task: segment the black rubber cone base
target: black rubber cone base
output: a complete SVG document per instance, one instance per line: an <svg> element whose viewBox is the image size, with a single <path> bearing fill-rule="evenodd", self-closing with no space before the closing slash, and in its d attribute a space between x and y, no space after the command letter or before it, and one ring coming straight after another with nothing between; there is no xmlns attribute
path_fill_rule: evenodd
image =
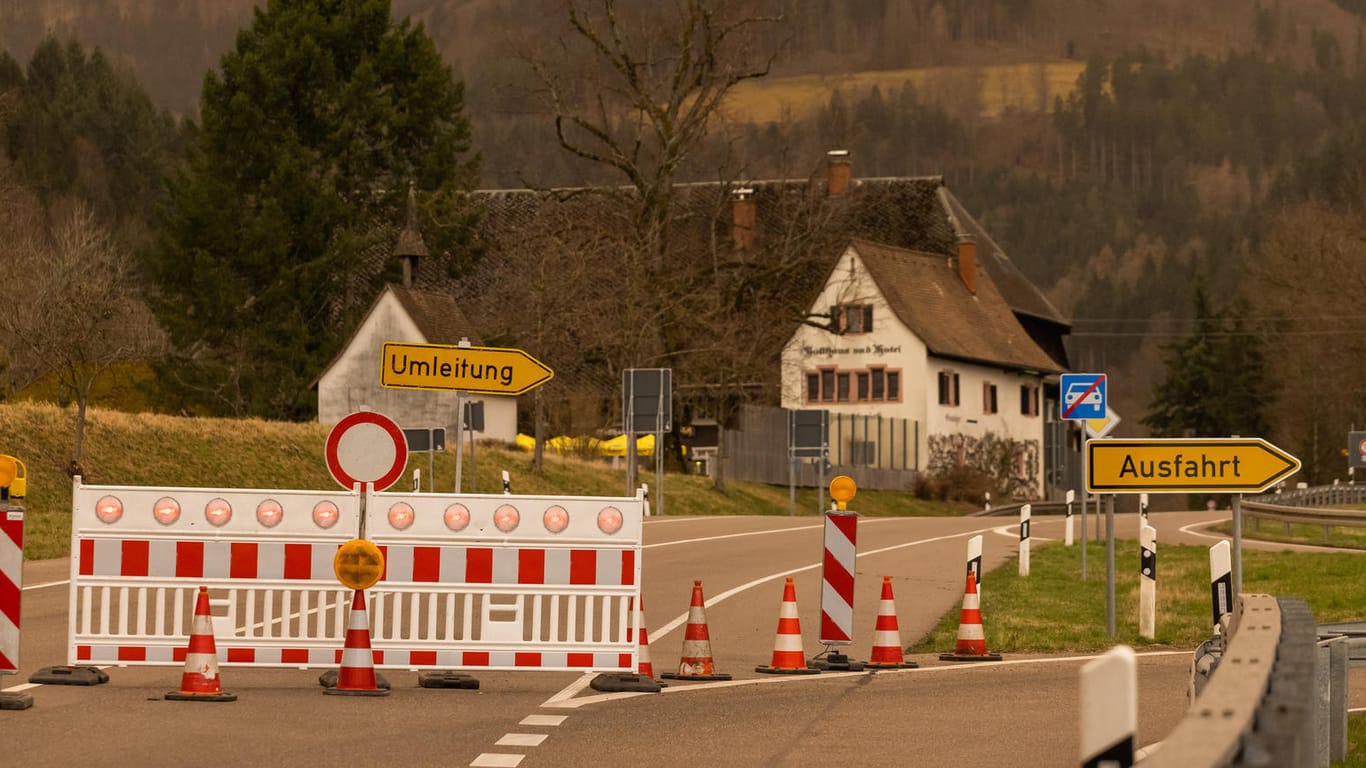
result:
<svg viewBox="0 0 1366 768"><path fill-rule="evenodd" d="M478 690L480 685L478 679L468 675L450 671L434 671L420 673L418 679L418 685L423 688Z"/></svg>
<svg viewBox="0 0 1366 768"><path fill-rule="evenodd" d="M732 680L731 674L717 673L710 675L698 675L667 672L659 675L661 679L675 680L680 681L695 681L699 682L710 681L727 681Z"/></svg>
<svg viewBox="0 0 1366 768"><path fill-rule="evenodd" d="M79 666L60 666L40 668L29 677L29 683L51 685L92 686L109 682L109 676L105 671L93 666L77 665Z"/></svg>
<svg viewBox="0 0 1366 768"><path fill-rule="evenodd" d="M863 664L863 669L878 670L907 669L919 668L918 662L909 661L905 661L901 663L881 663L867 662Z"/></svg>
<svg viewBox="0 0 1366 768"><path fill-rule="evenodd" d="M659 693L665 685L647 676L628 673L603 673L595 677L590 683L590 687L600 692L630 692Z"/></svg>
<svg viewBox="0 0 1366 768"><path fill-rule="evenodd" d="M822 671L817 668L806 667L800 668L781 668L765 666L756 666L755 671L760 673L771 674L780 674L801 675L818 674Z"/></svg>
<svg viewBox="0 0 1366 768"><path fill-rule="evenodd" d="M18 692L10 693L0 692L0 710L24 710L33 706L34 701L31 694L24 692Z"/></svg>
<svg viewBox="0 0 1366 768"><path fill-rule="evenodd" d="M320 675L319 680L319 684L325 688L331 689L337 685L339 678L339 670L328 670ZM378 688L387 690L392 686L382 674L376 672L376 684Z"/></svg>
<svg viewBox="0 0 1366 768"><path fill-rule="evenodd" d="M345 689L334 687L324 688L322 692L326 695L359 696L379 697L388 696L390 692L389 688L369 689Z"/></svg>
<svg viewBox="0 0 1366 768"><path fill-rule="evenodd" d="M938 657L943 661L965 662L988 661L1003 661L1001 654L988 652L986 655L962 655L954 653L943 653Z"/></svg>
<svg viewBox="0 0 1366 768"><path fill-rule="evenodd" d="M216 694L206 693L170 692L164 695L164 700L179 701L229 702L237 701L237 696L234 694L221 692Z"/></svg>
<svg viewBox="0 0 1366 768"><path fill-rule="evenodd" d="M851 660L844 653L832 652L827 654L813 658L808 663L808 667L820 671L860 671L864 669L865 663Z"/></svg>

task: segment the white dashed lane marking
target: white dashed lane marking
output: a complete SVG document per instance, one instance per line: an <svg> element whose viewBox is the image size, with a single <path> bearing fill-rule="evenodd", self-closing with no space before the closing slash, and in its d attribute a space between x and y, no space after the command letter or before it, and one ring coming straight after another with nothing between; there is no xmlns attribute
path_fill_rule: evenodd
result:
<svg viewBox="0 0 1366 768"><path fill-rule="evenodd" d="M470 764L471 768L516 768L527 755L522 754L500 753L481 753ZM529 733L506 733L494 745L500 747L537 747L547 738L549 734ZM549 715L534 714L524 717L518 725L537 727L558 727L568 718L564 715Z"/></svg>

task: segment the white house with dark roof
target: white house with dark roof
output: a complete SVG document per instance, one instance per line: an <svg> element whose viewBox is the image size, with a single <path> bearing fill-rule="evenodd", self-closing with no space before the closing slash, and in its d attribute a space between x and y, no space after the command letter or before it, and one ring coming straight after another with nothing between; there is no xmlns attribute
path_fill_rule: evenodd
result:
<svg viewBox="0 0 1366 768"><path fill-rule="evenodd" d="M1031 337L976 256L976 242L964 232L952 257L853 239L835 264L811 309L812 315L829 313L831 328L801 325L783 350L783 407L816 408L853 416L878 416L914 424L914 470L932 470L971 460L976 451L1007 452L1012 472L1004 480L1012 497L1039 498L1043 492L1044 384L1063 369ZM860 454L843 446L832 447L841 455ZM871 453L858 463L875 466L878 462ZM831 439L861 440L857 432Z"/></svg>
<svg viewBox="0 0 1366 768"><path fill-rule="evenodd" d="M455 438L457 426L456 392L448 391L389 388L381 386L382 347L387 341L454 346L467 339L471 346L481 346L480 336L451 294L414 288L419 270L419 258L427 253L417 228L414 200L410 192L408 223L400 234L394 253L403 263L403 285L391 284L384 287L340 352L318 377L318 420L332 425L356 410L371 410L388 416L403 428L446 428L449 441ZM517 402L515 397L484 395L465 395L462 402L483 402L485 429L476 432L476 437L515 443L517 431Z"/></svg>

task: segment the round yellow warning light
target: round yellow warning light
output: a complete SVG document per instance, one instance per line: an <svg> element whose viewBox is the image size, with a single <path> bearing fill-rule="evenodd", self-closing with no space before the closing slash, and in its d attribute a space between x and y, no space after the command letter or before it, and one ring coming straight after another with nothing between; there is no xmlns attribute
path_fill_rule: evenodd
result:
<svg viewBox="0 0 1366 768"><path fill-rule="evenodd" d="M17 476L17 465L15 461L12 457L5 455L0 455L0 487L8 487Z"/></svg>
<svg viewBox="0 0 1366 768"><path fill-rule="evenodd" d="M340 547L334 557L334 572L341 583L350 589L363 590L368 589L379 581L384 571L384 558L380 549L370 541L358 539L347 542Z"/></svg>
<svg viewBox="0 0 1366 768"><path fill-rule="evenodd" d="M832 480L829 485L830 496L836 503L839 510L847 510L847 503L855 497L857 490L855 482L850 476L840 475Z"/></svg>

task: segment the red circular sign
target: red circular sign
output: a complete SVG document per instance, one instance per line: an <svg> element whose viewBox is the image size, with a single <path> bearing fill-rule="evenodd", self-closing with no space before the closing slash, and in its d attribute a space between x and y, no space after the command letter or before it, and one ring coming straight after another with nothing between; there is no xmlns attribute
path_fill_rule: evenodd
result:
<svg viewBox="0 0 1366 768"><path fill-rule="evenodd" d="M348 415L332 428L326 440L325 459L331 475L343 487L350 491L356 484L372 483L376 490L385 490L397 481L406 467L408 456L407 444L401 429L389 418L376 412L362 411Z"/></svg>

